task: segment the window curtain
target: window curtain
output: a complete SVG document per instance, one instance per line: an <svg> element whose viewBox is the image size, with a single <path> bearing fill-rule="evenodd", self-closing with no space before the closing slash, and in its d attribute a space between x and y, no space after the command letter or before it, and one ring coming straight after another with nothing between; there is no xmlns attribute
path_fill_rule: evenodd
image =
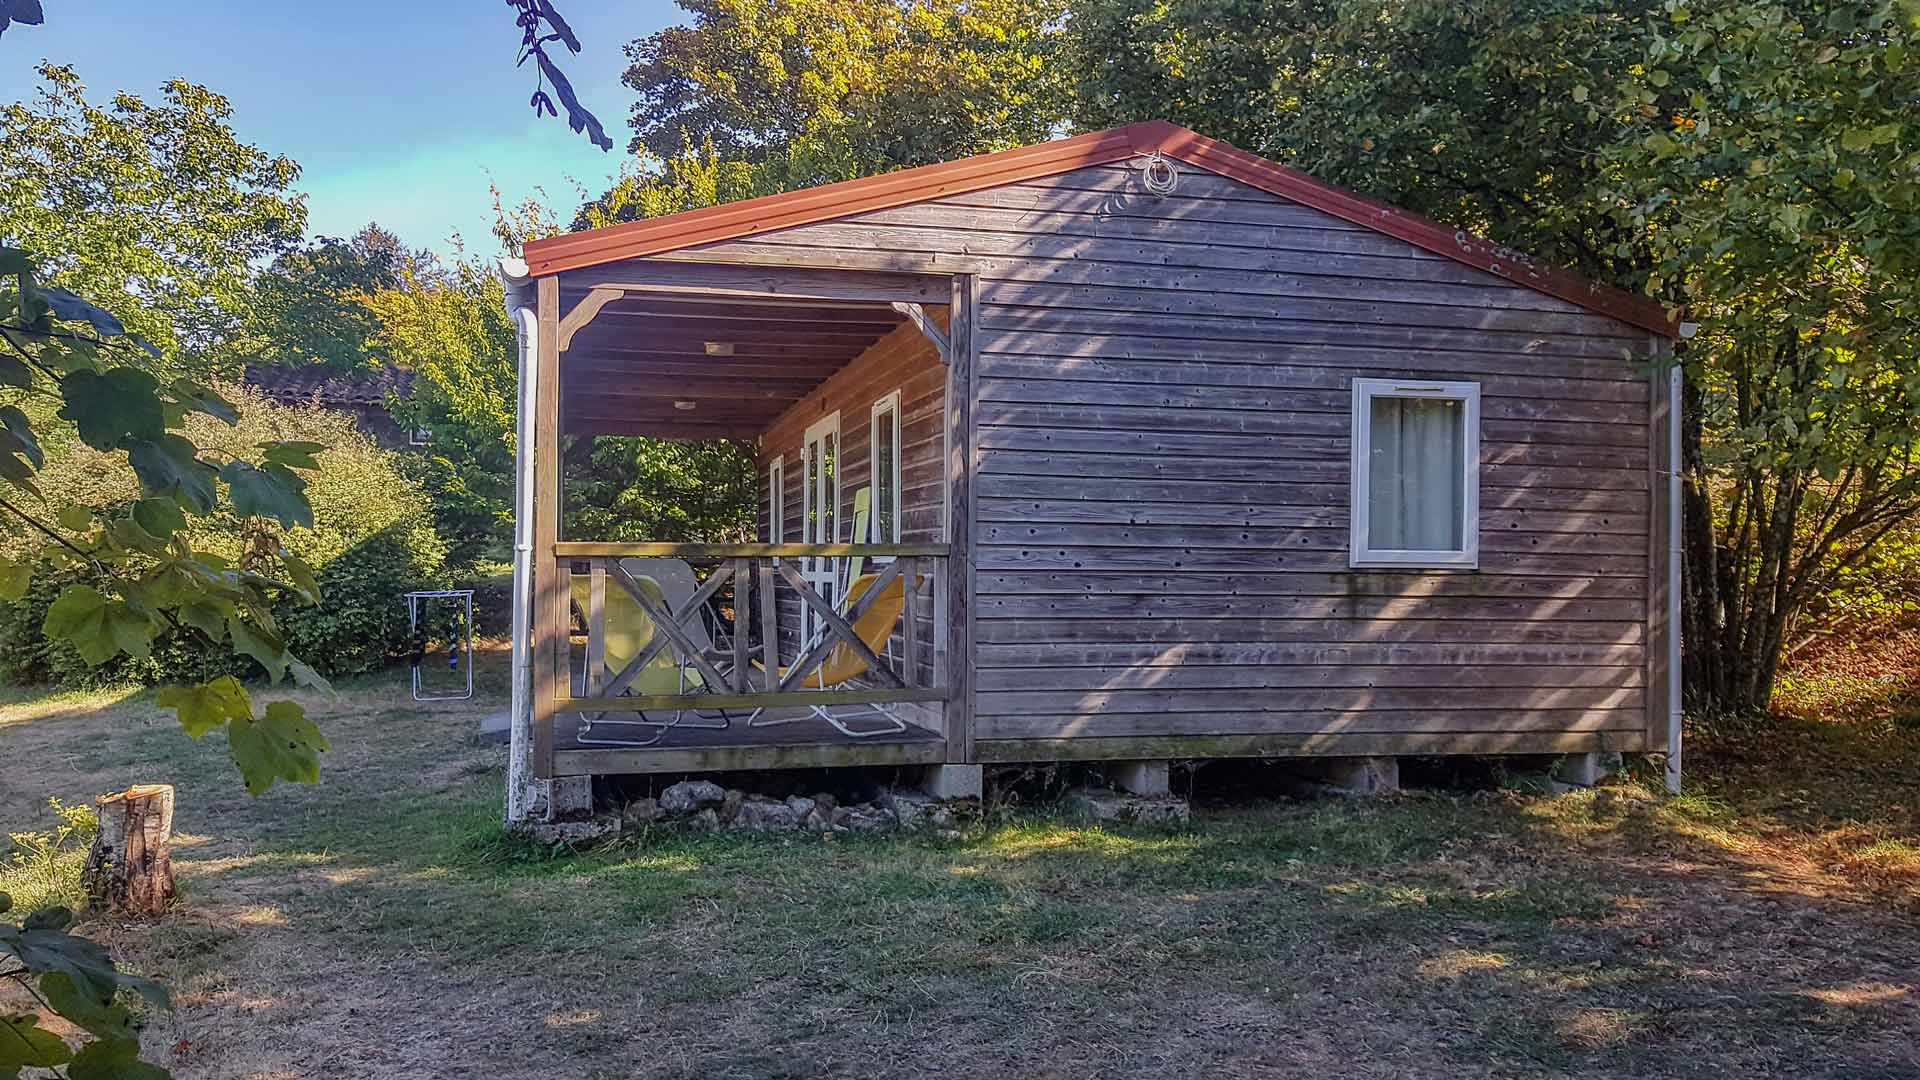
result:
<svg viewBox="0 0 1920 1080"><path fill-rule="evenodd" d="M1458 400L1419 398L1374 397L1371 402L1371 442L1369 457L1369 547L1376 550L1455 551L1463 550L1464 508L1464 405Z"/></svg>

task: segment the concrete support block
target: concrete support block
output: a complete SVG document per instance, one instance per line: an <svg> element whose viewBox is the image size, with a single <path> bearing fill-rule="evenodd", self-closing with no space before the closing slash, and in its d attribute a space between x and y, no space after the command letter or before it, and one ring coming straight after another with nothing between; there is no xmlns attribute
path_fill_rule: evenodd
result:
<svg viewBox="0 0 1920 1080"><path fill-rule="evenodd" d="M1619 752L1604 752L1596 751L1563 755L1556 761L1552 774L1554 780L1581 787L1594 787L1601 779L1623 768L1623 758Z"/></svg>
<svg viewBox="0 0 1920 1080"><path fill-rule="evenodd" d="M589 776L569 776L552 778L535 783L544 790L544 820L551 822L558 821L590 812L592 808L592 782Z"/></svg>
<svg viewBox="0 0 1920 1080"><path fill-rule="evenodd" d="M984 767L980 765L948 765L928 765L922 775L920 788L935 799L981 799L984 793Z"/></svg>
<svg viewBox="0 0 1920 1080"><path fill-rule="evenodd" d="M1382 756L1328 758L1325 764L1325 780L1330 785L1355 795L1373 795L1393 793L1400 790L1399 766L1397 757Z"/></svg>
<svg viewBox="0 0 1920 1080"><path fill-rule="evenodd" d="M1105 773L1114 786L1128 793L1141 796L1162 796L1170 794L1169 762L1163 760L1115 762L1105 767Z"/></svg>

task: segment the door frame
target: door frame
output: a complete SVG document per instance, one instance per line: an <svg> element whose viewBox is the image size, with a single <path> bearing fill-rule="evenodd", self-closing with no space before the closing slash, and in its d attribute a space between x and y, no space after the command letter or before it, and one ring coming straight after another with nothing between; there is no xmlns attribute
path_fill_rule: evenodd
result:
<svg viewBox="0 0 1920 1080"><path fill-rule="evenodd" d="M802 543L821 544L837 542L842 506L842 478L846 461L840 414L837 410L810 424L804 431L801 449L802 496ZM809 556L802 559L802 576L819 596L831 606L837 606L835 564L831 557ZM804 644L813 640L817 629L817 616L810 606L802 604L801 639ZM830 435L832 448L831 472L829 476L824 449ZM826 513L820 512L824 502Z"/></svg>

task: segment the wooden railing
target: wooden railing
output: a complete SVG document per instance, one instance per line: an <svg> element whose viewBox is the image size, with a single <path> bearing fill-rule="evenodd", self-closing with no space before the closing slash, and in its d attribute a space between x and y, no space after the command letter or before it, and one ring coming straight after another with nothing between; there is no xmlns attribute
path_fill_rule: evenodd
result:
<svg viewBox="0 0 1920 1080"><path fill-rule="evenodd" d="M937 702L946 698L947 547L943 544L711 544L563 542L554 545L554 566L570 584L584 578L585 588L567 590L577 620L585 625L584 648L566 648L563 671L556 670L555 687L561 709L615 711L744 709ZM644 646L631 656L608 657L608 611L619 601L629 602L654 628ZM683 693L635 693L634 682L664 661L682 672ZM898 582L905 597L899 614L883 624L868 618ZM854 565L875 578L849 606L844 599ZM838 586L825 597L815 585L831 580ZM693 580L673 583L683 566Z"/></svg>

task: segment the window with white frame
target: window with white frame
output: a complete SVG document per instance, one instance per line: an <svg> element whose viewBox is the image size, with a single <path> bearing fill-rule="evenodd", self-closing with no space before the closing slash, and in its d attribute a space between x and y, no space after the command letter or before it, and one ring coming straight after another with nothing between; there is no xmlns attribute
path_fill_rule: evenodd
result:
<svg viewBox="0 0 1920 1080"><path fill-rule="evenodd" d="M1353 383L1352 416L1351 566L1360 567L1476 567L1478 562L1479 440L1479 383L1355 378Z"/></svg>
<svg viewBox="0 0 1920 1080"><path fill-rule="evenodd" d="M873 403L870 415L870 450L872 495L872 540L878 543L899 543L901 536L901 450L900 391L896 390Z"/></svg>
<svg viewBox="0 0 1920 1080"><path fill-rule="evenodd" d="M768 501L768 543L784 543L784 456L780 455L773 458L768 467L767 481Z"/></svg>

